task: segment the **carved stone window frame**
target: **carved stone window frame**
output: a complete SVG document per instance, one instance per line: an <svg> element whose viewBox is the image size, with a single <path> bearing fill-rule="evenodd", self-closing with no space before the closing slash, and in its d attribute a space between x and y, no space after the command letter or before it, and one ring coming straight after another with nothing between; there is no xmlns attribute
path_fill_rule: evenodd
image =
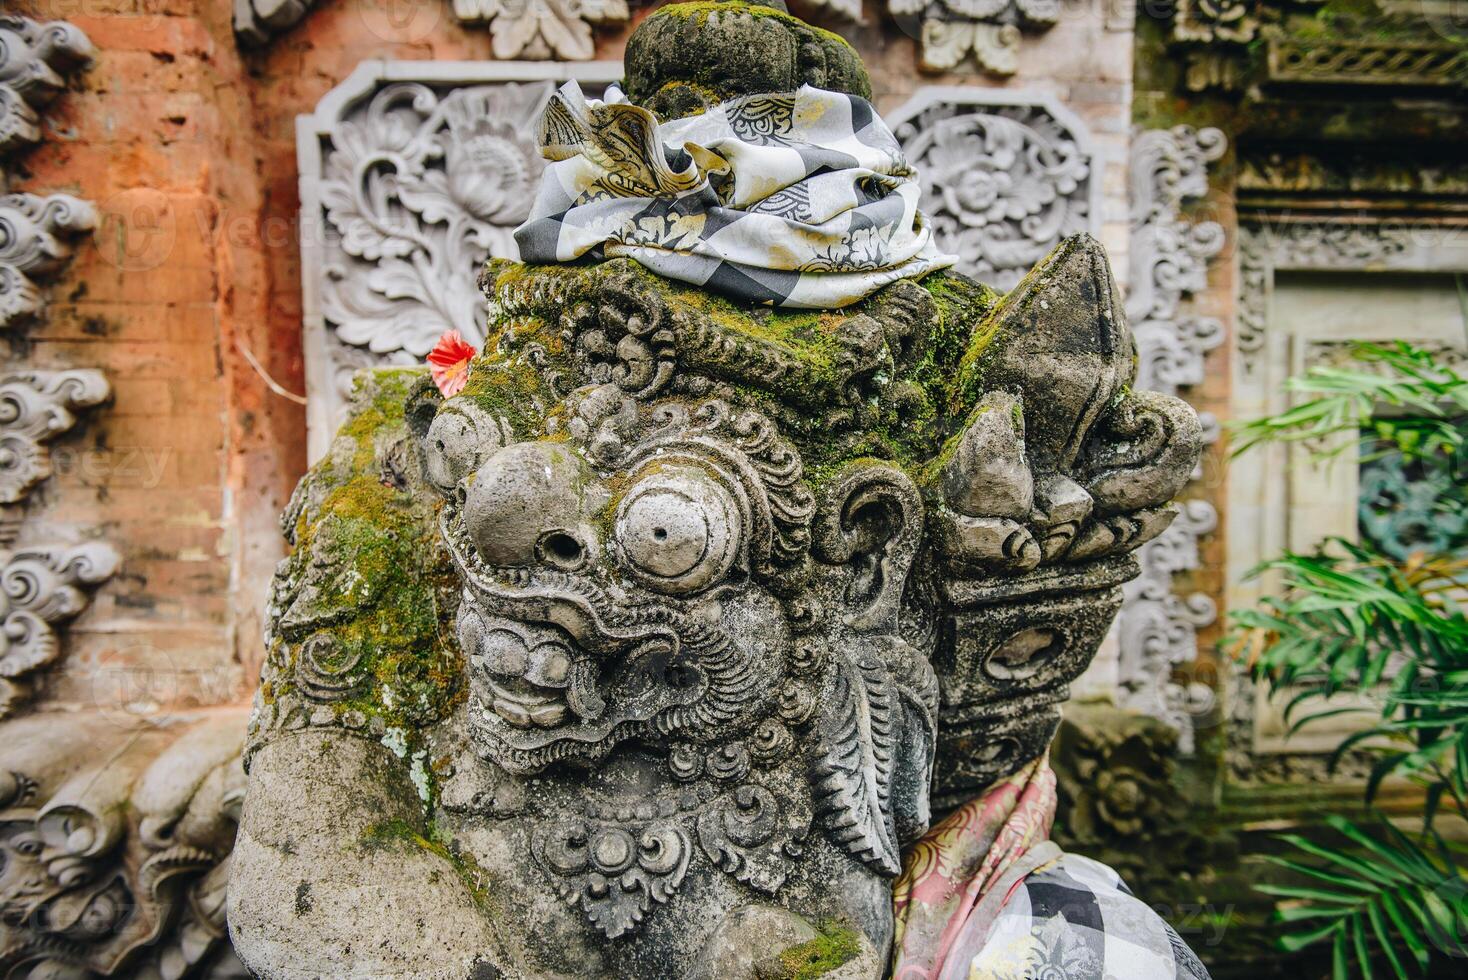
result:
<svg viewBox="0 0 1468 980"><path fill-rule="evenodd" d="M300 208L299 240L302 265L303 343L307 392L308 459L314 463L327 450L343 400L337 397L322 292L329 260L328 229L322 192L326 160L323 143L329 143L337 127L357 108L386 87L396 83L418 83L445 89L505 83L551 82L558 85L570 80L597 87L621 80L622 62L432 61L365 60L349 76L321 99L313 113L297 116L296 134Z"/></svg>
<svg viewBox="0 0 1468 980"><path fill-rule="evenodd" d="M1427 332L1412 333L1416 325L1402 320L1383 324L1369 337L1299 335L1277 320L1275 285L1279 273L1316 272L1370 275L1399 274L1468 274L1468 228L1368 220L1301 220L1264 223L1242 218L1236 247L1237 321L1231 356L1233 417L1243 419L1281 412L1291 405L1284 381L1326 358L1344 342L1406 340L1422 344L1440 344L1444 338ZM1232 461L1228 480L1227 601L1230 608L1250 608L1279 587L1268 577L1245 581L1248 570L1285 550L1307 548L1324 533L1354 533L1359 457L1352 443L1326 469L1308 464L1303 446L1262 445ZM1264 692L1243 679L1234 704L1235 748L1260 756L1323 753L1334 749L1344 731L1354 730L1350 721L1326 722L1284 740L1278 706L1266 702ZM1319 508L1321 498L1346 502L1338 508ZM1306 520L1291 519L1295 509L1311 512Z"/></svg>

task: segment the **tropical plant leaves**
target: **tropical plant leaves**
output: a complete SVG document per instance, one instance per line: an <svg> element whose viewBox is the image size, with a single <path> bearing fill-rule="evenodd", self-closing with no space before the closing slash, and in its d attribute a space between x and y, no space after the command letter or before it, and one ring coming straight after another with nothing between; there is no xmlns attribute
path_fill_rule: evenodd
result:
<svg viewBox="0 0 1468 980"><path fill-rule="evenodd" d="M1372 962L1386 962L1391 975L1405 980L1426 970L1434 952L1451 954L1464 952L1468 934L1468 884L1446 848L1432 855L1383 819L1383 841L1342 817L1331 815L1325 821L1353 846L1348 852L1294 834L1280 837L1310 861L1271 855L1270 862L1293 873L1300 883L1256 885L1257 890L1283 900L1275 920L1298 928L1286 932L1278 943L1288 953L1326 942L1331 943L1334 978L1374 977Z"/></svg>

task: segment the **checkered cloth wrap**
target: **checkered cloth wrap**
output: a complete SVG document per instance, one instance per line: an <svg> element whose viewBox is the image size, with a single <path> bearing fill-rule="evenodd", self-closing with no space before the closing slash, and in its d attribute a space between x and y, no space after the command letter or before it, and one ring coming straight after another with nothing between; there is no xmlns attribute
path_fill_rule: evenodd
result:
<svg viewBox="0 0 1468 980"><path fill-rule="evenodd" d="M1048 839L1057 803L1054 775L1043 756L993 786L934 826L906 855L903 874L894 886L895 939L891 977L895 980L1209 980L1207 970L1173 928L1153 910L1134 897L1113 870L1097 862L1065 852Z"/></svg>
<svg viewBox="0 0 1468 980"><path fill-rule="evenodd" d="M531 216L515 233L522 260L538 264L626 256L665 277L701 286L742 300L794 308L825 309L846 306L899 279L916 278L957 260L938 251L928 221L918 209L920 190L895 138L866 99L805 86L795 92L750 96L728 101L702 114L662 123L649 111L625 102L614 88L607 102L587 100L573 80L553 96L542 118L538 141L548 161Z"/></svg>
<svg viewBox="0 0 1468 980"><path fill-rule="evenodd" d="M1140 980L1209 980L1208 971L1174 929L1151 908L1133 896L1112 868L1080 855L1066 853L1025 876L1000 909L987 936L975 951L961 944L950 962L960 969L943 971L942 978L959 977L968 980L1036 980L1043 977L1070 980L1108 980L1131 977Z"/></svg>

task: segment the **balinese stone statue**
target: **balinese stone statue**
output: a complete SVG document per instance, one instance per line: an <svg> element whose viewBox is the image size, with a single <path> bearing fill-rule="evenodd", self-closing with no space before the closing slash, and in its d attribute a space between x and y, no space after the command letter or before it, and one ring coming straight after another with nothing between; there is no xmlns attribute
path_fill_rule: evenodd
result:
<svg viewBox="0 0 1468 980"><path fill-rule="evenodd" d="M717 272L706 288L672 281L609 248L570 263L491 263L483 276L492 334L459 393L443 399L421 371L385 370L362 377L353 414L323 461L301 482L283 523L296 551L282 564L269 602L269 656L246 746L249 788L233 860L229 921L239 955L261 977L882 977L893 938L893 880L930 819L1045 752L1070 683L1088 664L1114 615L1138 545L1162 531L1200 450L1199 421L1182 401L1132 389L1134 346L1102 249L1083 235L1065 242L1006 297L961 276L918 267L834 311L727 298ZM628 44L627 99L667 120L699 115L740 96L813 87L866 98L866 73L845 43L770 8L695 4L661 9ZM546 128L576 125L575 99L553 104Z"/></svg>

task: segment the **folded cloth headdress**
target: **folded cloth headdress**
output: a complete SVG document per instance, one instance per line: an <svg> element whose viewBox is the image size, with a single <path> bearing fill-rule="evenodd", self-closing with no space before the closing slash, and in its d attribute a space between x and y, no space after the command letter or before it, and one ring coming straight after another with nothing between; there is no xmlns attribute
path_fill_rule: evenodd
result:
<svg viewBox="0 0 1468 980"><path fill-rule="evenodd" d="M515 233L523 262L546 263L627 256L663 277L699 285L743 300L796 308L836 308L851 304L895 280L918 277L953 264L955 257L940 253L918 204L920 190L897 142L867 99L805 86L794 92L748 96L724 102L704 113L661 123L651 111L622 101L614 88L609 101L587 100L573 80L555 93L542 117L539 138L542 154L549 160L531 216Z"/></svg>

